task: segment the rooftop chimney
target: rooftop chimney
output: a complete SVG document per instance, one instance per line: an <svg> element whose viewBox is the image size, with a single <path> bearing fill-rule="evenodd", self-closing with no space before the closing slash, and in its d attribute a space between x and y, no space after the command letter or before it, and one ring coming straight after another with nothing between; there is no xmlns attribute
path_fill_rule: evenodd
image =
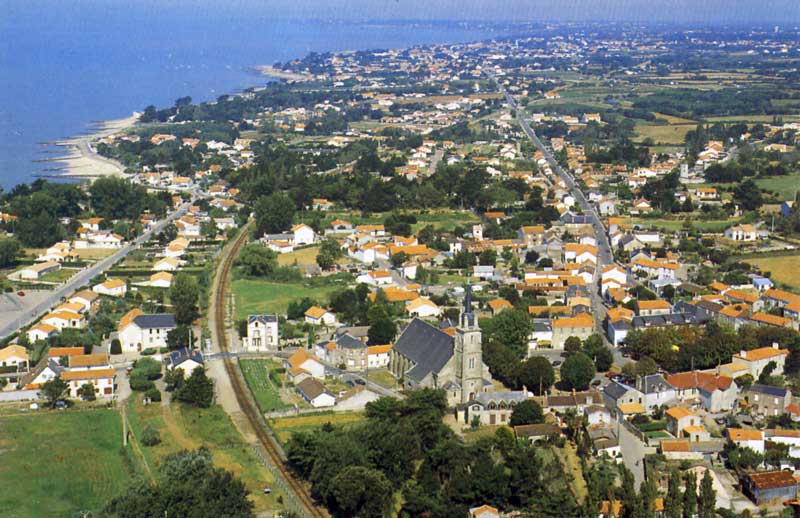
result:
<svg viewBox="0 0 800 518"><path fill-rule="evenodd" d="M779 349L779 344L777 342L773 342L772 344L772 348L775 349Z"/></svg>

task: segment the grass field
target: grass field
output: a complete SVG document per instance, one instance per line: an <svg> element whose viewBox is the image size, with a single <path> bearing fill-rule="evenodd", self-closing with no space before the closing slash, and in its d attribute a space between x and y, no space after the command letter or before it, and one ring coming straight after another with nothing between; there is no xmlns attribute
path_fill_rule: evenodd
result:
<svg viewBox="0 0 800 518"><path fill-rule="evenodd" d="M213 406L207 409L194 408L175 403L168 405L153 404L145 406L138 402L130 402L128 416L135 437L140 437L145 427L150 426L159 431L162 442L155 446L141 448L151 472L155 473L162 459L167 455L184 450L192 450L205 446L212 452L215 465L232 472L244 482L251 494L257 512L273 510L280 506L276 503L277 494L263 495L262 488L274 485L274 477L260 462L252 449L243 439L221 406Z"/></svg>
<svg viewBox="0 0 800 518"><path fill-rule="evenodd" d="M274 362L267 360L244 360L240 360L240 365L246 381L258 405L262 412L269 412L277 410L284 410L291 406L282 401L278 392L279 388L275 386L269 378L268 369L280 366Z"/></svg>
<svg viewBox="0 0 800 518"><path fill-rule="evenodd" d="M369 370L368 375L370 380L383 386L389 388L394 388L396 384L396 379L388 370L384 369L379 369L377 370Z"/></svg>
<svg viewBox="0 0 800 518"><path fill-rule="evenodd" d="M800 189L800 174L792 174L794 175L778 176L756 180L757 185L762 189L775 192L780 200L789 200L794 199L795 195Z"/></svg>
<svg viewBox="0 0 800 518"><path fill-rule="evenodd" d="M88 411L43 412L26 416L3 417L0 427L0 478L3 482L3 490L0 496L0 515L17 518L51 516L81 516L77 513L82 510L98 511L109 499L125 490L137 469L122 445L122 427L120 414L113 410L86 410Z"/></svg>
<svg viewBox="0 0 800 518"><path fill-rule="evenodd" d="M800 264L800 254L783 256L746 259L743 260L752 265L758 266L764 272L771 272L771 279L777 283L787 286L791 288L800 289L800 278L797 274L798 268Z"/></svg>
<svg viewBox="0 0 800 518"><path fill-rule="evenodd" d="M636 124L634 131L638 137L637 140L644 140L646 137L652 139L655 143L674 144L680 144L684 142L686 133L695 128L697 124L670 124L664 125L642 124Z"/></svg>
<svg viewBox="0 0 800 518"><path fill-rule="evenodd" d="M338 413L328 412L324 412L291 417L273 419L269 419L268 423L275 433L279 441L284 445L293 434L303 432L312 432L318 429L327 423L337 426L350 427L364 419L363 414L352 412L342 412Z"/></svg>
<svg viewBox="0 0 800 518"><path fill-rule="evenodd" d="M78 270L74 269L63 268L56 271L50 272L42 276L39 280L46 282L50 282L59 283L66 281L78 272Z"/></svg>
<svg viewBox="0 0 800 518"><path fill-rule="evenodd" d="M308 297L320 303L326 303L330 293L337 289L337 286L310 287L300 283L279 283L257 280L241 279L233 282L232 287L236 303L237 318L245 318L250 314L285 314L289 303L293 301Z"/></svg>
<svg viewBox="0 0 800 518"><path fill-rule="evenodd" d="M684 229L685 220L650 219L638 218L633 218L629 220L629 224L634 225L639 225L644 228L662 228L669 231L674 231ZM703 221L691 220L692 227L698 230L706 232L720 232L735 223L739 219L733 218L729 220L715 220Z"/></svg>

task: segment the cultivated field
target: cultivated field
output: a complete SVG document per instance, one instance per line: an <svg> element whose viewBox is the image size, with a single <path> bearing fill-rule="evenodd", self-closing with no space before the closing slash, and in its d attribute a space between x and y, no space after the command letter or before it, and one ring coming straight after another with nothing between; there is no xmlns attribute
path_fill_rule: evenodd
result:
<svg viewBox="0 0 800 518"><path fill-rule="evenodd" d="M281 400L279 392L280 387L276 385L269 377L269 369L277 368L281 365L271 360L243 360L240 360L240 366L246 381L259 407L262 412L268 412L287 409L291 406Z"/></svg>
<svg viewBox="0 0 800 518"><path fill-rule="evenodd" d="M130 448L123 448L121 415L115 410L86 410L57 412L43 411L32 415L3 417L0 427L0 478L3 482L3 490L0 494L0 515L17 518L52 516L80 516L78 511L99 511L110 498L124 491L139 470Z"/></svg>
<svg viewBox="0 0 800 518"><path fill-rule="evenodd" d="M235 297L237 318L246 318L249 314L277 313L285 315L289 302L307 297L321 303L326 302L330 293L335 290L337 286L310 287L300 283L279 283L257 280L240 279L232 282L232 290Z"/></svg>
<svg viewBox="0 0 800 518"><path fill-rule="evenodd" d="M282 444L286 443L293 433L312 432L329 423L335 426L350 426L363 420L363 415L359 413L349 412L341 412L339 413L327 412L267 420L269 424Z"/></svg>
<svg viewBox="0 0 800 518"><path fill-rule="evenodd" d="M785 285L791 288L800 289L800 278L797 274L800 263L800 254L775 257L747 258L744 262L757 266L764 272L771 272L771 278L774 282Z"/></svg>
<svg viewBox="0 0 800 518"><path fill-rule="evenodd" d="M665 125L643 124L637 124L635 127L635 132L638 137L636 140L642 141L646 138L652 139L655 143L674 144L680 144L684 142L685 136L689 131L695 129L696 124L671 124Z"/></svg>
<svg viewBox="0 0 800 518"><path fill-rule="evenodd" d="M794 174L790 175L773 177L756 180L757 185L764 190L775 192L780 200L793 200L797 192L800 191L800 174Z"/></svg>

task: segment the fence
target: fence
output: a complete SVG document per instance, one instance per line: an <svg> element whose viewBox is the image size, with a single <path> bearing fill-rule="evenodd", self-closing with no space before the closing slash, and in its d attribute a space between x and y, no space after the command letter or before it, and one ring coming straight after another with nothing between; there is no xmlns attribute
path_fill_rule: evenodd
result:
<svg viewBox="0 0 800 518"><path fill-rule="evenodd" d="M293 491L287 484L283 473L267 459L261 447L257 444L253 444L252 447L256 457L259 461L273 476L276 485L283 495L283 504L288 510L293 512L302 518L310 518L305 509L292 497Z"/></svg>

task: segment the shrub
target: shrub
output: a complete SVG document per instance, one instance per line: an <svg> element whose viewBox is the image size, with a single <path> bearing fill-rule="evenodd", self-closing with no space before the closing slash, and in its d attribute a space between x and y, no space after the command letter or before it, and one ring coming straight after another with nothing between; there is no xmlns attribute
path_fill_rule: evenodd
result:
<svg viewBox="0 0 800 518"><path fill-rule="evenodd" d="M110 353L113 355L121 354L122 353L121 344L120 340L115 338L111 342L110 349Z"/></svg>
<svg viewBox="0 0 800 518"><path fill-rule="evenodd" d="M146 391L145 396L149 398L152 402L159 402L162 400L162 396L160 390L156 387L154 386Z"/></svg>
<svg viewBox="0 0 800 518"><path fill-rule="evenodd" d="M148 425L144 430L142 434L141 441L145 446L154 446L160 443L161 441L159 432L153 428Z"/></svg>
<svg viewBox="0 0 800 518"><path fill-rule="evenodd" d="M154 359L150 358L140 358L135 362L134 371L144 372L148 379L153 380L157 379L161 376L162 364Z"/></svg>
<svg viewBox="0 0 800 518"><path fill-rule="evenodd" d="M147 348L143 350L142 350L140 354L143 355L153 355L158 351L154 348Z"/></svg>
<svg viewBox="0 0 800 518"><path fill-rule="evenodd" d="M131 389L135 391L145 392L155 387L154 383L148 379L147 374L143 371L133 370L130 375L129 381Z"/></svg>

